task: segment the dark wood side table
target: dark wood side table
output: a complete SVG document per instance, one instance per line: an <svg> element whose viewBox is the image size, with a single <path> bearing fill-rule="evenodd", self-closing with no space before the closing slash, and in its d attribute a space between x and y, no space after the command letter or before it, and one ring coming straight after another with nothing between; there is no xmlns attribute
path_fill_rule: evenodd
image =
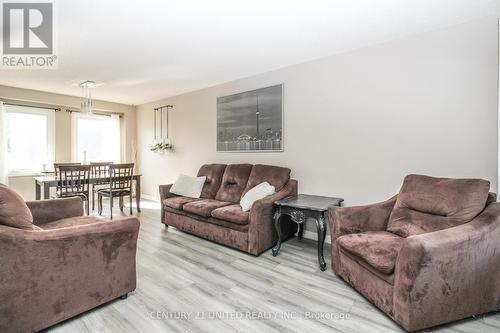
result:
<svg viewBox="0 0 500 333"><path fill-rule="evenodd" d="M274 216L274 224L278 237L277 243L272 250L273 256L277 256L279 252L282 243L281 239L282 235L280 222L280 218L284 215L288 215L299 226L298 239L302 239L304 225L308 217L316 221L318 236L318 259L320 268L323 272L326 268L326 265L323 254L323 249L326 232L326 223L325 216L328 206L333 205L340 206L344 199L340 198L300 194L297 196L290 197L274 202L276 209Z"/></svg>

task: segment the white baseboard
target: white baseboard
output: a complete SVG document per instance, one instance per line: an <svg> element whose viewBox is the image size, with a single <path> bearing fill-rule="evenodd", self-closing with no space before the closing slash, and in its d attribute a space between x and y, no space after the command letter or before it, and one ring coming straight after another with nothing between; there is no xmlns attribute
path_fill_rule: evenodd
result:
<svg viewBox="0 0 500 333"><path fill-rule="evenodd" d="M156 202L160 202L160 200L158 196L151 195L145 194L141 194L141 198Z"/></svg>
<svg viewBox="0 0 500 333"><path fill-rule="evenodd" d="M304 230L303 234L303 238L308 239L314 240L317 241L318 239L318 237L317 232L306 230ZM325 243L330 243L331 245L331 239L330 235L327 235L325 238Z"/></svg>

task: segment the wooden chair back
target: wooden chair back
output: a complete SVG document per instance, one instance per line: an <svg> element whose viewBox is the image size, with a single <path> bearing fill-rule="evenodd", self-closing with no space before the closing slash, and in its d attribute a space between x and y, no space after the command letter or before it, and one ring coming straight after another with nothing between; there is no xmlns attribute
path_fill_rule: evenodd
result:
<svg viewBox="0 0 500 333"><path fill-rule="evenodd" d="M75 195L84 194L88 197L89 187L90 165L65 165L63 166L59 166L59 175L57 188L59 196L70 196Z"/></svg>
<svg viewBox="0 0 500 333"><path fill-rule="evenodd" d="M53 164L54 168L55 176L57 180L59 173L59 168L62 166L74 166L81 165L81 163L75 162L64 162L60 163L55 163Z"/></svg>
<svg viewBox="0 0 500 333"><path fill-rule="evenodd" d="M90 164L91 170L90 174L92 178L97 178L96 182L95 180L95 185L109 184L110 170L110 165L114 163L112 162L91 162Z"/></svg>
<svg viewBox="0 0 500 333"><path fill-rule="evenodd" d="M110 174L110 188L113 190L132 190L134 163L126 163L122 164L112 164L109 166Z"/></svg>

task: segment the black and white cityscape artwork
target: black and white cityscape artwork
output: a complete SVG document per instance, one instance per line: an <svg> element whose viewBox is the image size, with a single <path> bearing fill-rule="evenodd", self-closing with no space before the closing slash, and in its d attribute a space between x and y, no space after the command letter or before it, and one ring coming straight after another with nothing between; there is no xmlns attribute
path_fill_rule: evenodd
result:
<svg viewBox="0 0 500 333"><path fill-rule="evenodd" d="M223 152L258 151L283 151L283 84L273 86L223 97L217 98L217 151Z"/></svg>

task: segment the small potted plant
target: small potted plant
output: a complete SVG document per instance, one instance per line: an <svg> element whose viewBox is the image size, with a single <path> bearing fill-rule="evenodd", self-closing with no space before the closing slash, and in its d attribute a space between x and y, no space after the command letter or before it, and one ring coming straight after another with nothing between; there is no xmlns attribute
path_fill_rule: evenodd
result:
<svg viewBox="0 0 500 333"><path fill-rule="evenodd" d="M163 153L167 151L168 150L172 150L173 148L173 146L167 138L167 140L163 139L162 139L158 141L155 140L150 148L150 151L159 153Z"/></svg>

